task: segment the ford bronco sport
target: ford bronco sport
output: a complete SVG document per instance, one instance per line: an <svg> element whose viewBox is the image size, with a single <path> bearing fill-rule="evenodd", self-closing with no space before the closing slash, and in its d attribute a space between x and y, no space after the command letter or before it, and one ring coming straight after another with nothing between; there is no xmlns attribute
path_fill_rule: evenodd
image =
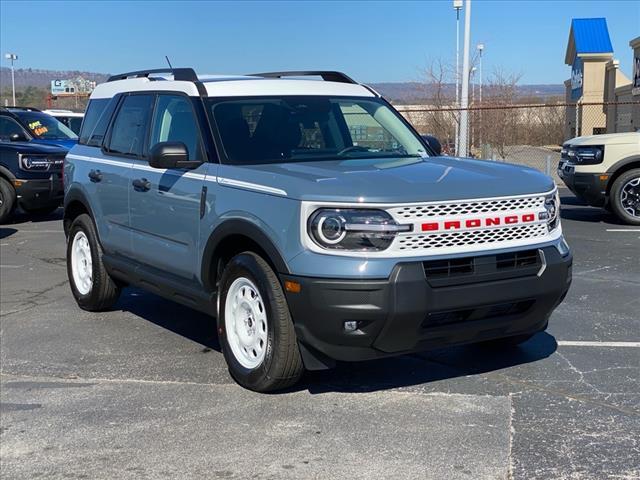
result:
<svg viewBox="0 0 640 480"><path fill-rule="evenodd" d="M562 236L557 189L550 178L534 170L491 162L435 156L413 128L378 93L338 72L277 72L234 77L197 77L192 68L123 73L96 87L90 99L78 145L66 156L64 225L68 240L67 263L71 290L81 309L95 311L112 307L124 285L135 285L215 316L220 344L232 376L243 386L258 391L281 389L295 383L306 369L328 369L338 361L366 360L450 345L486 342L514 345L545 329L550 315L567 293L571 280L572 255Z"/></svg>
<svg viewBox="0 0 640 480"><path fill-rule="evenodd" d="M614 213L621 221L633 225L640 225L640 132L610 134L579 137L567 141L562 148L558 174L563 181L576 196L592 206L605 207Z"/></svg>

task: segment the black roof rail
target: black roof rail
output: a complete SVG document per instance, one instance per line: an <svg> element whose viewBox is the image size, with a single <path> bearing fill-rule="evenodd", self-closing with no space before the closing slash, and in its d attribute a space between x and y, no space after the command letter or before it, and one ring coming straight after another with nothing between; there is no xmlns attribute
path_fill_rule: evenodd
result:
<svg viewBox="0 0 640 480"><path fill-rule="evenodd" d="M172 74L175 81L188 81L194 83L201 97L206 97L207 93L206 88L198 78L196 73L193 68L162 68L160 69L155 69L136 71L114 75L108 78L107 82L110 82L118 80L124 80L128 78L148 78L150 74L168 73Z"/></svg>
<svg viewBox="0 0 640 480"><path fill-rule="evenodd" d="M296 77L309 76L319 76L325 81L329 81L342 83L359 84L357 82L342 72L334 71L284 71L280 72L269 72L250 74L248 76L254 76L268 78Z"/></svg>
<svg viewBox="0 0 640 480"><path fill-rule="evenodd" d="M107 82L122 80L133 77L134 78L145 78L152 74L165 73L171 73L176 81L186 81L197 82L198 78L193 68L163 68L161 69L157 69L143 70L123 73L112 76L108 78Z"/></svg>

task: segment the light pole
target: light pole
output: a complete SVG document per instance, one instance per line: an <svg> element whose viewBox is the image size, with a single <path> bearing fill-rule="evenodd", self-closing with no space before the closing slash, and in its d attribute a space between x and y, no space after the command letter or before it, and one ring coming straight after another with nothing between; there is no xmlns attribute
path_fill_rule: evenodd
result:
<svg viewBox="0 0 640 480"><path fill-rule="evenodd" d="M13 106L16 106L15 87L14 62L14 61L18 59L18 55L11 53L7 53L6 55L5 53L5 58L11 62L11 66L12 86L12 90Z"/></svg>
<svg viewBox="0 0 640 480"><path fill-rule="evenodd" d="M480 43L476 46L479 53L479 106L482 107L482 88L483 84L482 69L482 59L484 47L484 43ZM482 150L482 108L478 112L479 121L478 138L478 142Z"/></svg>
<svg viewBox="0 0 640 480"><path fill-rule="evenodd" d="M471 0L466 0L463 53L463 62L462 83L460 125L460 153L465 156L468 155L468 117L469 83L469 57L470 35Z"/></svg>
<svg viewBox="0 0 640 480"><path fill-rule="evenodd" d="M453 0L453 6L456 12L456 53L455 76L455 105L457 109L460 107L459 100L459 78L460 74L459 55L459 21L460 11L462 8L463 4L462 0ZM457 157L459 150L459 116L460 112L458 109L456 116L454 114L455 122L455 154Z"/></svg>
<svg viewBox="0 0 640 480"><path fill-rule="evenodd" d="M469 75L469 82L472 87L471 102L470 104L473 109L476 105L475 96L475 90L476 82L474 82L474 77L477 70L475 66L470 68ZM477 117L475 110L471 112L471 118L469 130L470 130L469 137L469 149L471 150L474 145L474 136L475 130L474 128Z"/></svg>

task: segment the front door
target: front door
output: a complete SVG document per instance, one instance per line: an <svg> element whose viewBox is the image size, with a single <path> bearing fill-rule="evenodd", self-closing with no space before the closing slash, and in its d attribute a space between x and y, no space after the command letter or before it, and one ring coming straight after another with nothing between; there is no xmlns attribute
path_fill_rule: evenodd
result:
<svg viewBox="0 0 640 480"><path fill-rule="evenodd" d="M206 162L200 130L190 97L177 94L158 94L151 124L151 129L147 151L159 142L183 142L187 148L190 160L203 162L198 168L190 170L182 169L157 169L150 166L147 160L139 159L134 162L130 177L130 219L135 260L190 280L197 279L198 245L200 218L200 205L207 174L215 175L215 172L208 172L208 168L215 166Z"/></svg>

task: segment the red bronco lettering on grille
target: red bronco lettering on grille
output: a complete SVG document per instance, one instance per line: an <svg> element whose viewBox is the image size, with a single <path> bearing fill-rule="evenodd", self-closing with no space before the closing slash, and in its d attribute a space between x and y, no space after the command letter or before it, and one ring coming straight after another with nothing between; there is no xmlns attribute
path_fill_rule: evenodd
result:
<svg viewBox="0 0 640 480"><path fill-rule="evenodd" d="M463 228L470 229L485 227L520 224L534 222L537 217L533 212L524 214L478 218L473 218L462 220L448 220L437 222L421 223L421 230L424 232L447 231L452 230L459 230Z"/></svg>

